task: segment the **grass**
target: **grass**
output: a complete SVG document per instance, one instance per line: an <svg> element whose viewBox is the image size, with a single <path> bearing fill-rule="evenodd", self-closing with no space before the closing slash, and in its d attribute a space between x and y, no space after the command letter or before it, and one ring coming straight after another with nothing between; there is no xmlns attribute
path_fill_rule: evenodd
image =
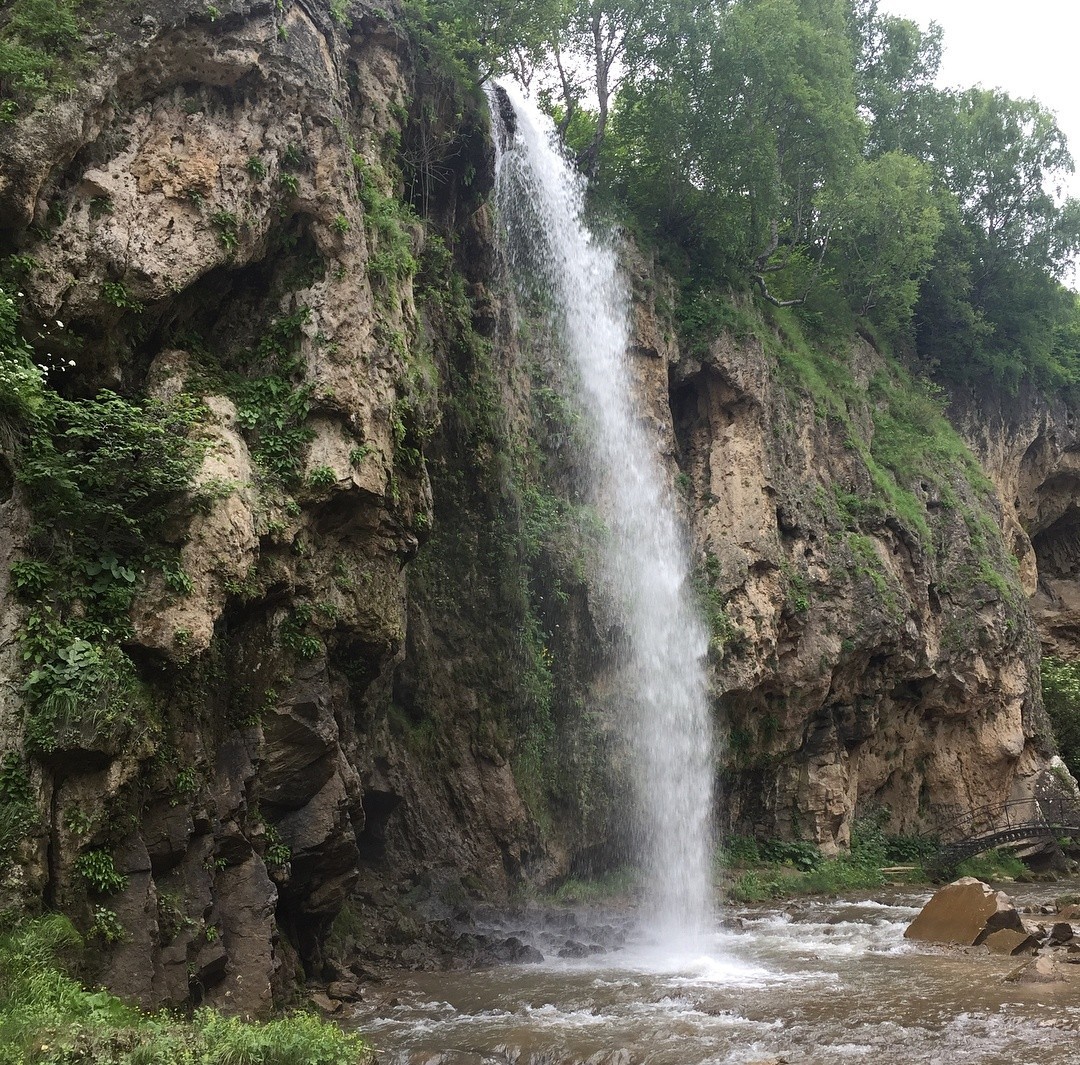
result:
<svg viewBox="0 0 1080 1065"><path fill-rule="evenodd" d="M998 881L1004 879L1016 879L1027 875L1028 869L1018 858L1004 850L992 850L972 857L959 864L955 871L955 877L973 877L985 881Z"/></svg>
<svg viewBox="0 0 1080 1065"><path fill-rule="evenodd" d="M370 1060L370 1051L364 1040L310 1014L296 1013L264 1023L251 1023L223 1016L208 1008L197 1009L189 1021L163 1013L149 1014L128 1006L105 990L88 991L68 971L77 964L81 950L80 938L68 920L56 914L18 923L0 938L0 1065L68 1065L79 1061L99 1065L359 1065Z"/></svg>
<svg viewBox="0 0 1080 1065"><path fill-rule="evenodd" d="M635 898L640 892L640 873L636 870L626 866L603 874L594 878L583 878L571 877L563 881L548 897L557 903L571 905L593 904Z"/></svg>
<svg viewBox="0 0 1080 1065"><path fill-rule="evenodd" d="M734 837L726 840L718 852L717 863L724 895L734 902L753 902L810 894L827 894L879 887L887 881L884 869L901 864L912 864L912 870L903 877L911 882L925 882L931 879L922 864L937 853L938 841L931 837L887 834L884 829L886 816L881 810L858 819L852 824L851 852L832 858L825 857L814 843L805 841L759 840L746 837Z"/></svg>

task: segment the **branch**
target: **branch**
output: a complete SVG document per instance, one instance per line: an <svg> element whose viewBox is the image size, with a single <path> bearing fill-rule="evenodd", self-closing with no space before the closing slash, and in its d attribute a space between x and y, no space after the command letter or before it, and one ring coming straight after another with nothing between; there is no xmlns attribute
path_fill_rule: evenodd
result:
<svg viewBox="0 0 1080 1065"><path fill-rule="evenodd" d="M751 277L757 284L763 298L772 305L779 307L790 307L804 304L810 293L821 271L830 239L830 231L826 230L819 257L812 274L801 297L785 300L781 300L769 292L765 272L775 272L783 267L776 265L762 265L762 256L755 260L754 268L751 272ZM772 234L770 242L772 249L766 253L766 258L775 250L778 243L776 231L776 222L771 225ZM790 261L790 252L785 264Z"/></svg>

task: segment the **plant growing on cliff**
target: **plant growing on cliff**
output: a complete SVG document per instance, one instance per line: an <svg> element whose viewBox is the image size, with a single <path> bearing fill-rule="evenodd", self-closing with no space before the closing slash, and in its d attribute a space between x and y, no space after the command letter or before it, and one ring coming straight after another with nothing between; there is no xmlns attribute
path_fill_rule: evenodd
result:
<svg viewBox="0 0 1080 1065"><path fill-rule="evenodd" d="M7 18L0 27L0 121L13 121L21 111L44 95L66 90L70 85L71 64L79 37L79 25L76 13L78 7L77 0L11 0L7 5Z"/></svg>
<svg viewBox="0 0 1080 1065"><path fill-rule="evenodd" d="M124 889L128 879L117 871L112 856L103 850L90 850L79 855L74 864L75 872L83 880L90 890L98 894L113 894Z"/></svg>

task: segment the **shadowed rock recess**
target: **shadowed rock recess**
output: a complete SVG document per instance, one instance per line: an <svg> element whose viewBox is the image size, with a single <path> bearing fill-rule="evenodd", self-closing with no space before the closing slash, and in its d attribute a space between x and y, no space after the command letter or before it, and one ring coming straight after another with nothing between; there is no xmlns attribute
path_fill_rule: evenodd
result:
<svg viewBox="0 0 1080 1065"><path fill-rule="evenodd" d="M495 252L490 131L482 96L425 67L395 7L247 3L178 1L104 10L71 65L79 88L1 127L0 256L25 337L66 407L51 429L0 403L0 859L3 908L61 907L91 936L100 981L144 1004L202 1001L254 1016L283 1001L301 973L319 981L339 976L335 951L421 964L431 936L452 940L454 919L480 899L504 905L520 889L625 861L633 845L615 673L624 638L593 573L603 527L578 466L582 428L573 385L538 306L511 307ZM778 323L738 310L740 326L689 352L673 341L665 284L637 252L625 253L635 293L633 360L643 416L685 504L702 608L712 626L711 695L726 748L718 753L720 825L845 847L856 814L887 806L894 831L930 830L959 811L1048 788L1050 748L1038 687L1039 641L1027 596L1055 649L1075 647L1080 484L1074 416L1064 409L964 414L987 473L959 445L927 470L889 461L888 444L913 383L862 340L832 357L844 380L826 381ZM139 541L100 539L52 502L35 439L47 434L62 453L81 408L107 390L142 411L182 410L194 474L163 498L165 518ZM119 468L139 472L151 451L141 444L122 452ZM86 482L86 493L105 503L113 480ZM100 423L82 459L105 453Z"/></svg>

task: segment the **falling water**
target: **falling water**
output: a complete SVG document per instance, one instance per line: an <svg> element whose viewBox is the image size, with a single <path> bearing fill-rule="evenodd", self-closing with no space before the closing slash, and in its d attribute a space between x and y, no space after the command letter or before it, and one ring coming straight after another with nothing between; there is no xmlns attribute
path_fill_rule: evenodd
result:
<svg viewBox="0 0 1080 1065"><path fill-rule="evenodd" d="M673 498L658 465L656 436L645 428L634 395L628 355L628 292L611 236L592 234L583 220L584 182L559 152L551 123L513 86L491 92L492 113L501 124L496 166L496 196L511 268L537 275L553 300L563 349L581 383L581 396L591 430L588 462L608 528L605 572L628 643L623 681L630 713L641 835L647 864L647 909L652 931L667 947L673 939L692 940L708 926L710 910L711 739L703 669L708 637L689 601L687 550L674 517Z"/></svg>

